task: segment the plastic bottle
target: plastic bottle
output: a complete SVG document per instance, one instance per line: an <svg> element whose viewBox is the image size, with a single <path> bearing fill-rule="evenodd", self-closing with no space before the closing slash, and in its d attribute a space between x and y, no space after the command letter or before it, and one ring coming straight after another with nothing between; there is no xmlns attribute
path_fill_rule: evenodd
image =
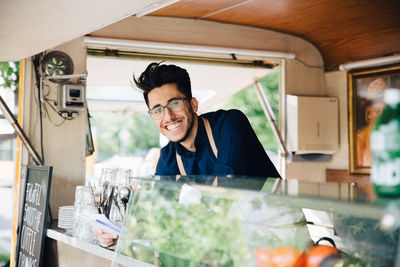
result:
<svg viewBox="0 0 400 267"><path fill-rule="evenodd" d="M371 180L378 195L388 197L400 197L400 89L396 88L387 88L384 93L384 102L386 105L382 113L376 121L371 134L371 149L373 156L373 160L371 170Z"/></svg>

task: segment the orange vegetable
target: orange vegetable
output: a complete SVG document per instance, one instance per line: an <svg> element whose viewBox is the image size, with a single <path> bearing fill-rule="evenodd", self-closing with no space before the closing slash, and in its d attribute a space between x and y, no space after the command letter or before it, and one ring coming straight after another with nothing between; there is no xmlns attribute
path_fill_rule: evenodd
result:
<svg viewBox="0 0 400 267"><path fill-rule="evenodd" d="M265 246L261 246L256 250L255 257L258 267L304 267L306 260L306 254L297 250L297 249L290 247L281 247L274 250L270 252Z"/></svg>
<svg viewBox="0 0 400 267"><path fill-rule="evenodd" d="M270 262L271 258L270 257L270 253L266 246L262 246L258 248L255 253L255 259L258 267L269 267Z"/></svg>
<svg viewBox="0 0 400 267"><path fill-rule="evenodd" d="M303 253L294 248L290 247L280 247L272 252L271 255L271 260L272 264L271 267L304 267L305 259L305 253Z"/></svg>
<svg viewBox="0 0 400 267"><path fill-rule="evenodd" d="M306 261L306 267L319 267L321 262L326 258L331 255L333 255L339 253L339 251L334 247L329 246L325 245L318 245L314 246L311 246Z"/></svg>

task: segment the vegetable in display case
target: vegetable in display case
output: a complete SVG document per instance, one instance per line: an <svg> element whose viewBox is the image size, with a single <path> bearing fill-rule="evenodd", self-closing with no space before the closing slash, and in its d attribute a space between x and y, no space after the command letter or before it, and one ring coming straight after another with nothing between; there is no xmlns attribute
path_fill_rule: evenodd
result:
<svg viewBox="0 0 400 267"><path fill-rule="evenodd" d="M158 266L393 266L396 256L397 238L394 244L387 244L395 249L386 248L388 253L378 256L370 253L369 248L354 245L351 241L357 234L357 222L373 221L379 228L374 230L385 235L379 227L379 219L384 215L384 207L357 203L349 203L335 200L295 196L290 196L282 191L271 193L272 180L259 179L215 177L209 178L200 177L188 178L176 182L164 177L157 177L153 179L137 179L135 186L136 190L129 201L127 213L116 251L120 257L128 256ZM307 220L303 208L319 210L329 213L338 235L333 236L339 241L338 248L313 242L311 235L315 239L311 221ZM390 235L396 236L398 231L391 231ZM364 231L371 231L367 225Z"/></svg>

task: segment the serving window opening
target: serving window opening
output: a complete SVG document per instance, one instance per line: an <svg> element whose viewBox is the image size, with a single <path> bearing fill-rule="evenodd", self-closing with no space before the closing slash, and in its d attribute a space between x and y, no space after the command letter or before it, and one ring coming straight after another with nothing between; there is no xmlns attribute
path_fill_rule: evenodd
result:
<svg viewBox="0 0 400 267"><path fill-rule="evenodd" d="M132 76L138 77L151 62L159 62L164 61L165 64L175 64L187 70L191 79L193 96L199 100L199 114L222 109L239 109L247 116L252 126L268 155L279 171L279 165L278 144L269 125L257 96L254 86L254 81L259 81L271 105L275 117L279 119L280 77L280 64L238 64L196 60L192 59L179 60L170 58L158 57L145 58L136 56L114 57L88 51L87 63L88 78L87 83L87 99L95 153L87 158L86 165L86 176L87 180L95 179L100 176L102 168L131 168L134 176L148 176L154 173L160 150L168 141L165 137L161 135L148 114L141 90L135 87Z"/></svg>

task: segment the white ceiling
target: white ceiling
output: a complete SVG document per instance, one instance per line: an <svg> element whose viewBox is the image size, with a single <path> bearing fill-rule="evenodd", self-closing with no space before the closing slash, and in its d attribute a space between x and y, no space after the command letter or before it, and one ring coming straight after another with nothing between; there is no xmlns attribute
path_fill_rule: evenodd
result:
<svg viewBox="0 0 400 267"><path fill-rule="evenodd" d="M61 1L39 0L0 0L1 13L0 20L0 62L13 61L17 61L50 49L116 22L122 19L137 13L152 4L161 0L116 0L112 1L106 0L75 0Z"/></svg>
<svg viewBox="0 0 400 267"><path fill-rule="evenodd" d="M116 94L122 93L122 97L119 109L127 109L139 112L147 112L141 92L132 86L133 74L138 77L152 61L140 60L93 57L89 56L87 59L87 67L88 75L87 82L88 90L87 94L90 111L111 110L116 109L115 102ZM209 65L198 63L193 63L168 61L164 64L175 64L187 70L191 79L193 95L200 101L199 112L204 112L215 104L230 96L251 84L257 79L265 76L271 70L262 68L216 65ZM92 99L101 97L95 90L100 91L103 86L109 87L109 95L104 97L114 100L114 106L110 106L110 102L104 101L101 103Z"/></svg>

